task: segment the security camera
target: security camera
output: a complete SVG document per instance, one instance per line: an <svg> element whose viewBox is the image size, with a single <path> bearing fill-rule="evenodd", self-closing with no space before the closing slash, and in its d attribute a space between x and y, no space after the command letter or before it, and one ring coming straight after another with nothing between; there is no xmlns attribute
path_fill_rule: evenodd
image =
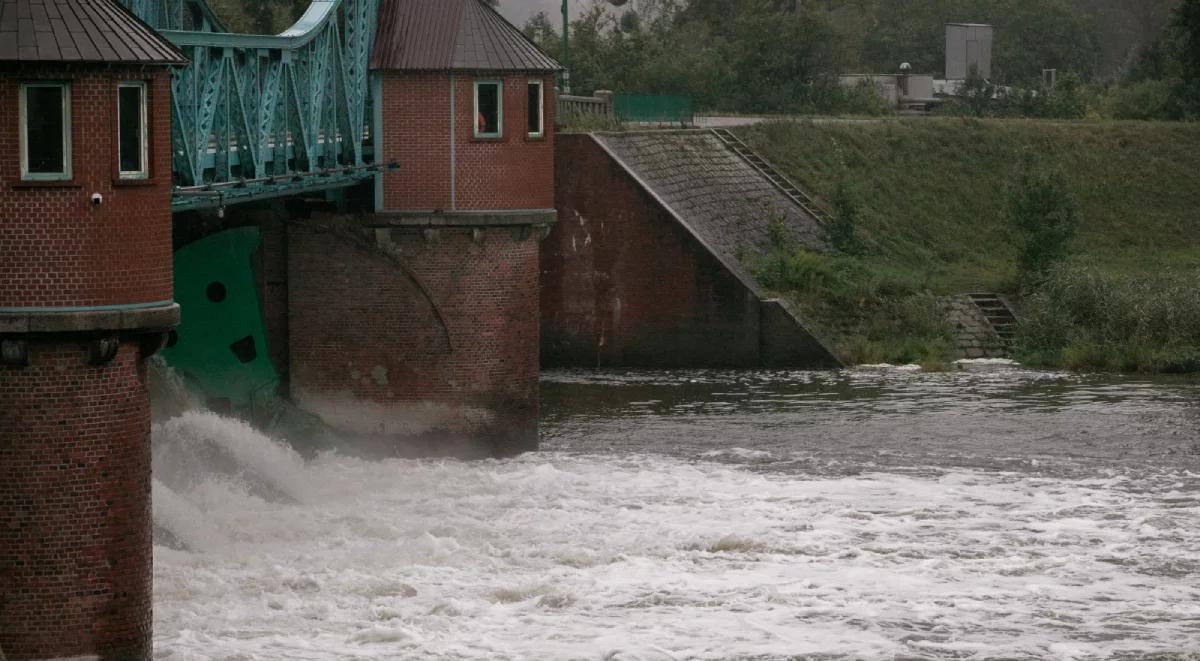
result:
<svg viewBox="0 0 1200 661"><path fill-rule="evenodd" d="M93 193L91 196L91 203L95 206L100 206L103 202L103 196L99 193Z"/></svg>

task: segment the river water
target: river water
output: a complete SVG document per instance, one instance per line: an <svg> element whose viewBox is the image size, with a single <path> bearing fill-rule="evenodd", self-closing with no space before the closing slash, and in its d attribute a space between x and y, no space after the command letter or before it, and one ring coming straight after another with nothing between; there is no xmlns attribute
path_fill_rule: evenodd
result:
<svg viewBox="0 0 1200 661"><path fill-rule="evenodd" d="M512 460L474 463L360 460L330 452L310 461L239 423L204 413L189 413L155 426L155 625L158 659L1139 659L1200 658L1200 383L1193 381L1065 375L973 364L948 374L871 367L837 372L560 372L544 375L543 452Z"/></svg>

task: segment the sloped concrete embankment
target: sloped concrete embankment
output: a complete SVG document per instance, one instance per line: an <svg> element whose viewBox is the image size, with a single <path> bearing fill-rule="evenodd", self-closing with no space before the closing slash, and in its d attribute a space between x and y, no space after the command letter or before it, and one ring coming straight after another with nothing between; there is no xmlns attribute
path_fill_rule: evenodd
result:
<svg viewBox="0 0 1200 661"><path fill-rule="evenodd" d="M545 367L828 367L841 364L822 332L793 304L773 299L742 263L746 256L766 251L779 231L812 250L827 250L825 234L819 222L788 198L779 188L707 130L561 135L557 147L557 205L560 220L543 247L541 260L542 362Z"/></svg>

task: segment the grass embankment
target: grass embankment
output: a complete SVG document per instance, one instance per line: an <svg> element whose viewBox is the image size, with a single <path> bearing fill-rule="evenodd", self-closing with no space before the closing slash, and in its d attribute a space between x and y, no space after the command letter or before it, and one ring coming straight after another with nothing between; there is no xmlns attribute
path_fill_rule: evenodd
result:
<svg viewBox="0 0 1200 661"><path fill-rule="evenodd" d="M999 292L1016 299L1027 319L1019 344L1020 358L1041 364L1083 368L1160 370L1183 368L1194 363L1198 337L1195 288L1200 270L1200 124L948 119L911 120L787 122L738 129L742 136L780 169L827 204L841 187L853 217L858 246L832 255L807 255L781 239L772 254L748 257L767 286L801 301L817 319L835 330L843 355L856 362L905 361L940 364L953 356L954 346L937 310L936 296L976 291ZM1022 290L1016 262L1022 238L1008 216L1009 200L1023 170L1032 167L1059 171L1080 215L1069 264L1043 284Z"/></svg>

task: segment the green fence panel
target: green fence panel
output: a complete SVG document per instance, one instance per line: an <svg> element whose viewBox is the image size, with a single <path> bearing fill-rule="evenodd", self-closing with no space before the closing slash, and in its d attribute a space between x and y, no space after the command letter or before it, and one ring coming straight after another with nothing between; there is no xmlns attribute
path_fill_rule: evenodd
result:
<svg viewBox="0 0 1200 661"><path fill-rule="evenodd" d="M184 378L188 385L210 401L222 401L235 410L248 410L260 400L272 398L277 392L280 379L269 358L262 305L258 290L253 261L260 242L260 232L255 226L221 232L181 247L174 255L176 300L181 305L182 320L163 354L165 361Z"/></svg>
<svg viewBox="0 0 1200 661"><path fill-rule="evenodd" d="M692 97L677 95L645 95L619 94L613 98L615 112L619 120L626 122L670 123L675 124L692 124L694 119L694 106Z"/></svg>

